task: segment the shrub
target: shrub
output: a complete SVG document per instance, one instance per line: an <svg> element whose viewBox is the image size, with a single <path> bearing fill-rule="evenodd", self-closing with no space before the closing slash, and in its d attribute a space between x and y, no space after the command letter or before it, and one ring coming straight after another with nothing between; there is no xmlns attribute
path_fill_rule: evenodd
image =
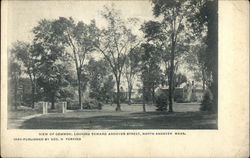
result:
<svg viewBox="0 0 250 158"><path fill-rule="evenodd" d="M139 98L131 98L131 104L142 104L143 103L143 99L138 97Z"/></svg>
<svg viewBox="0 0 250 158"><path fill-rule="evenodd" d="M77 101L70 100L72 101L67 101L67 109L70 110L76 110L80 109L79 102Z"/></svg>
<svg viewBox="0 0 250 158"><path fill-rule="evenodd" d="M85 100L82 102L83 108L84 109L97 109L101 110L103 105L101 102L95 99L89 99ZM66 103L69 105L67 105L67 109L72 110L77 110L81 108L79 105L79 102L77 101L71 101Z"/></svg>
<svg viewBox="0 0 250 158"><path fill-rule="evenodd" d="M166 111L167 110L168 98L167 94L162 92L160 94L156 96L156 104L155 104L157 108L156 110L159 111Z"/></svg>
<svg viewBox="0 0 250 158"><path fill-rule="evenodd" d="M179 88L176 88L174 94L174 100L179 103L180 103L184 102L183 95L183 90Z"/></svg>
<svg viewBox="0 0 250 158"><path fill-rule="evenodd" d="M126 98L127 100L126 93L125 92L120 92L120 103L126 103ZM116 103L117 103L117 95L114 91L113 96L113 102Z"/></svg>
<svg viewBox="0 0 250 158"><path fill-rule="evenodd" d="M87 99L89 100L85 100L82 104L83 104L83 109L97 109L101 110L103 105L101 102L95 99Z"/></svg>
<svg viewBox="0 0 250 158"><path fill-rule="evenodd" d="M215 104L213 98L213 96L210 90L207 90L204 94L203 99L202 101L200 110L203 111L211 111L211 112L215 111Z"/></svg>

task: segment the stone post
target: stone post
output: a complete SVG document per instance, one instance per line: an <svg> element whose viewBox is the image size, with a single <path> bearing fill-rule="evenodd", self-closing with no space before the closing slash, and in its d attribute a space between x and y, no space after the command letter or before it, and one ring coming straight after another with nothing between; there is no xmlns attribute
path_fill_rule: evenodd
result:
<svg viewBox="0 0 250 158"><path fill-rule="evenodd" d="M67 109L67 102L62 102L62 113L65 113Z"/></svg>
<svg viewBox="0 0 250 158"><path fill-rule="evenodd" d="M48 102L42 102L43 108L43 114L47 114L48 112Z"/></svg>

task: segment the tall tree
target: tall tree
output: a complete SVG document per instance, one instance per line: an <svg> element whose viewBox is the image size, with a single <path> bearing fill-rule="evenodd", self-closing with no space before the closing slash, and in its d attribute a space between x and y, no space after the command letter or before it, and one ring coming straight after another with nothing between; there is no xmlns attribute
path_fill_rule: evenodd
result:
<svg viewBox="0 0 250 158"><path fill-rule="evenodd" d="M108 95L112 96L112 92L114 85L115 84L111 81L113 80L112 75L110 77L110 72L109 67L103 65L107 65L108 63L104 60L103 59L99 60L95 60L94 58L90 58L90 59L87 65L85 66L87 71L87 75L89 79L90 95L91 98L94 98L100 101L108 101L106 97L109 97ZM108 98L110 99L112 98Z"/></svg>
<svg viewBox="0 0 250 158"><path fill-rule="evenodd" d="M21 61L22 64L25 70L24 71L29 77L31 83L32 91L32 108L34 108L35 99L36 87L36 79L37 75L36 64L36 59L32 52L33 46L28 43L23 42L19 41L17 41L13 46L11 50L11 54L12 52L20 62Z"/></svg>
<svg viewBox="0 0 250 158"><path fill-rule="evenodd" d="M107 28L99 31L97 38L99 42L95 45L96 47L101 53L104 57L107 62L108 62L116 81L116 88L117 92L116 95L117 104L116 111L121 111L120 100L120 91L121 77L126 59L127 54L134 48L139 44L136 41L136 36L132 33L131 29L127 28L124 20L120 18L120 13L112 7L109 7L105 6L103 12L102 10L102 15L106 20L108 24Z"/></svg>
<svg viewBox="0 0 250 158"><path fill-rule="evenodd" d="M138 47L136 48L131 50L127 56L127 58L125 62L124 70L124 74L127 82L128 90L128 103L131 104L131 96L133 88L134 80L135 80L135 76L140 70L139 66L140 62L140 51L141 51L140 47Z"/></svg>
<svg viewBox="0 0 250 158"><path fill-rule="evenodd" d="M9 79L9 83L10 89L9 87L11 94L8 95L15 97L14 98L10 97L9 100L14 106L15 110L17 109L18 105L18 92L19 82L21 74L21 67L20 63L17 62L15 55L11 54L9 58L9 63L8 61L9 65L8 64L9 68L8 70ZM14 101L14 104L13 103Z"/></svg>
<svg viewBox="0 0 250 158"><path fill-rule="evenodd" d="M101 93L103 97L103 101L107 102L106 103L110 102L112 105L113 101L114 90L115 80L114 82L113 77L112 75L108 75L105 79L103 85L103 87L101 89Z"/></svg>
<svg viewBox="0 0 250 158"><path fill-rule="evenodd" d="M164 49L165 53L169 53L170 60L169 69L168 81L169 91L169 112L173 112L173 101L174 87L175 63L176 57L178 53L186 52L188 39L185 37L188 37L185 25L186 20L185 19L187 12L190 8L188 8L189 1L175 0L171 0L167 1L163 0L153 0L153 12L156 17L162 17L161 22L156 22L150 21L146 24L144 29L146 33L146 37L157 39L157 41L162 41L161 45Z"/></svg>
<svg viewBox="0 0 250 158"><path fill-rule="evenodd" d="M155 102L155 90L158 86L160 83L162 75L159 64L160 62L160 52L158 48L151 44L147 43L148 44L142 44L142 48L143 48L140 55L141 55L140 69L141 69L141 77L143 89L143 110L145 113L146 109L145 104L149 102L150 101Z"/></svg>
<svg viewBox="0 0 250 158"><path fill-rule="evenodd" d="M205 88L207 84L207 70L205 65L205 61L207 60L205 55L206 51L206 44L200 41L196 44L192 46L191 47L190 52L186 54L186 55L184 58L188 66L187 68L191 71L192 71L194 75L194 79L198 81L202 81L203 92L204 90L205 92Z"/></svg>
<svg viewBox="0 0 250 158"><path fill-rule="evenodd" d="M75 64L76 72L77 73L78 91L79 104L82 110L83 105L82 104L82 91L84 75L84 62L86 58L86 55L94 51L95 49L94 45L95 41L92 39L95 39L96 25L94 20L92 20L90 24L86 24L81 21L77 23L71 18L67 18L61 17L59 19L54 21L53 23L56 28L56 32L62 39L72 52L72 58Z"/></svg>
<svg viewBox="0 0 250 158"><path fill-rule="evenodd" d="M58 91L59 93L60 88L65 87L68 85L67 77L69 74L67 70L67 66L66 61L68 60L66 52L63 41L59 35L58 37L57 31L58 31L52 21L46 20L41 20L38 25L32 30L35 35L34 41L34 49L33 54L39 59L37 60L38 66L37 65L38 74L37 81L38 85L42 87L46 97L45 99L50 101L52 105L51 108L54 109L55 107L55 102L58 96Z"/></svg>
<svg viewBox="0 0 250 158"><path fill-rule="evenodd" d="M208 74L211 74L207 76L211 81L211 83L209 86L214 96L212 97L214 98L213 103L215 105L213 109L215 111L217 111L218 97L218 0L195 0L197 1L192 1L191 5L195 8L197 8L197 11L192 13L188 20L192 22L193 25L190 26L193 28L194 33L198 34L205 31L205 43L207 46L205 50L204 56L204 65Z"/></svg>

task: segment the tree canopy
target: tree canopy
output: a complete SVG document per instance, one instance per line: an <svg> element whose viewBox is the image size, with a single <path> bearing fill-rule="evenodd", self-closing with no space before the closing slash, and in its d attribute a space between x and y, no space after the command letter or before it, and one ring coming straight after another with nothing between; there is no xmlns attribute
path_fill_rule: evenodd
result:
<svg viewBox="0 0 250 158"><path fill-rule="evenodd" d="M183 83L188 82L189 78L185 73L181 72L180 67L184 65L187 69L193 73L193 79L203 83L203 92L207 88L211 89L215 97L214 102L216 102L217 91L217 81L218 77L217 70L218 63L217 18L217 2L214 0L210 1L202 0L188 1L176 0L155 0L151 2L152 8L153 18L143 21L133 17L126 18L114 5L105 5L100 12L101 17L106 23L101 27L97 25L95 19L88 22L78 21L71 17L58 17L55 19L41 19L33 29L32 32L34 36L31 42L18 41L11 46L10 53L10 80L13 84L13 95L17 96L18 86L20 78L24 78L29 79L31 85L32 101L32 108L36 101L40 101L35 97L40 96L40 100L50 101L53 109L55 101L59 100L78 99L77 104L82 110L84 102L85 95L89 94L90 98L103 102L116 102L116 111L121 111L122 96L127 96L127 103L132 104L131 97L136 84L138 85L140 94L142 91L143 106L143 110L146 111L145 104L150 103L155 104L155 93L156 89L166 88L168 97L166 104L168 104L168 111L173 113L175 90ZM140 24L140 30L133 30L138 23ZM142 33L143 37L140 36L138 32Z"/></svg>

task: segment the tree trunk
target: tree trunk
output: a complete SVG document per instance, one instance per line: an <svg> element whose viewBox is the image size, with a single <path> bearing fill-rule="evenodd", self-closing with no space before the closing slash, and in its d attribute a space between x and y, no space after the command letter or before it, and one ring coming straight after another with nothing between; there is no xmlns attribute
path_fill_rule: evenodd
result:
<svg viewBox="0 0 250 158"><path fill-rule="evenodd" d="M56 94L52 93L51 98L51 109L55 109L55 95Z"/></svg>
<svg viewBox="0 0 250 158"><path fill-rule="evenodd" d="M18 84L17 81L15 81L15 88L14 88L14 106L15 106L15 110L17 110L17 90L19 89L17 88ZM16 79L17 80L17 79Z"/></svg>
<svg viewBox="0 0 250 158"><path fill-rule="evenodd" d="M130 84L128 87L128 104L131 105L131 100L132 86Z"/></svg>
<svg viewBox="0 0 250 158"><path fill-rule="evenodd" d="M152 91L152 103L154 106L155 102L155 86L153 84Z"/></svg>
<svg viewBox="0 0 250 158"><path fill-rule="evenodd" d="M129 101L129 105L131 105L131 90L129 90L128 97Z"/></svg>
<svg viewBox="0 0 250 158"><path fill-rule="evenodd" d="M145 104L145 100L143 98L143 112L146 112Z"/></svg>
<svg viewBox="0 0 250 158"><path fill-rule="evenodd" d="M24 95L25 91L25 86L26 85L22 84L22 104L25 105Z"/></svg>
<svg viewBox="0 0 250 158"><path fill-rule="evenodd" d="M32 97L32 106L31 104L32 110L34 108L35 100L35 80L34 82L35 78L35 76L32 80L32 75L33 74L29 73L30 83L31 81L32 94L31 93Z"/></svg>
<svg viewBox="0 0 250 158"><path fill-rule="evenodd" d="M211 90L213 94L214 98L213 104L215 104L214 111L217 112L218 112L218 2L216 1L211 1L209 5L208 6L211 10L211 12L213 13L209 14L208 29L207 41L208 47L207 46L208 52L211 58L210 63L211 68L212 72L212 77Z"/></svg>
<svg viewBox="0 0 250 158"><path fill-rule="evenodd" d="M117 95L116 93L117 104L116 111L121 111L120 102L120 82L121 81L117 80Z"/></svg>
<svg viewBox="0 0 250 158"><path fill-rule="evenodd" d="M82 93L81 92L81 78L80 74L81 76L79 68L76 69L78 69L77 72L78 86L78 93L79 105L82 110L83 108L81 97Z"/></svg>
<svg viewBox="0 0 250 158"><path fill-rule="evenodd" d="M170 75L169 88L169 112L173 112L173 88L172 85L173 87L172 73L171 71Z"/></svg>
<svg viewBox="0 0 250 158"><path fill-rule="evenodd" d="M202 71L202 84L203 94L205 91L205 73L203 69Z"/></svg>
<svg viewBox="0 0 250 158"><path fill-rule="evenodd" d="M34 108L35 100L35 87L33 81L32 83L32 110Z"/></svg>
<svg viewBox="0 0 250 158"><path fill-rule="evenodd" d="M145 88L143 84L143 112L146 112L145 99Z"/></svg>
<svg viewBox="0 0 250 158"><path fill-rule="evenodd" d="M173 88L174 72L174 51L175 47L174 38L174 34L172 34L172 40L171 55L170 67L170 71L169 86L169 112L173 112Z"/></svg>

